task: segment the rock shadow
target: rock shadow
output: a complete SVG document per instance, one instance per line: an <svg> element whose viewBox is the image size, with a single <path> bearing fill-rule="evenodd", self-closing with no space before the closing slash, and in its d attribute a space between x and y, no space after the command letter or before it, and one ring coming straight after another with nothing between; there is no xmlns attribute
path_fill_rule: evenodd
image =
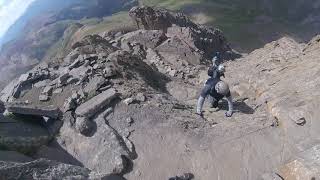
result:
<svg viewBox="0 0 320 180"><path fill-rule="evenodd" d="M246 114L254 114L255 110L244 102L245 101L239 100L235 101L233 103L234 108L234 112L238 112ZM224 110L228 110L228 103L227 101L223 99L221 103L220 101L218 108L219 106L219 109Z"/></svg>
<svg viewBox="0 0 320 180"><path fill-rule="evenodd" d="M48 146L51 150L47 150L47 155L46 153L44 158L57 161L63 163L77 166L84 167L84 166L80 161L70 154L69 154L55 139L51 141Z"/></svg>
<svg viewBox="0 0 320 180"><path fill-rule="evenodd" d="M127 69L126 72L127 73L126 78L129 80L135 78L141 78L148 85L154 89L164 93L169 93L166 88L166 84L172 80L164 74L158 71L156 68L149 65L145 62L141 60L141 59L134 56L133 57L131 57L134 59L129 62L123 61L118 61L119 64ZM138 74L138 77L135 76L135 74Z"/></svg>

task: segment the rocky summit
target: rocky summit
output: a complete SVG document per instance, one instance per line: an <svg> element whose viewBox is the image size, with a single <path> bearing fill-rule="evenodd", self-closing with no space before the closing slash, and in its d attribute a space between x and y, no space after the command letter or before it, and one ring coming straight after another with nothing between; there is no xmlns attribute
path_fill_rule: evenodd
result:
<svg viewBox="0 0 320 180"><path fill-rule="evenodd" d="M248 54L240 54L232 50L231 46L221 30L202 26L193 22L184 14L145 6L132 8L128 14L138 29L129 31L106 32L101 35L89 35L74 43L67 55L61 59L41 63L6 86L1 93L0 110L2 114L0 118L0 179L96 179L161 180L165 179L186 180L196 179L203 180L221 179L226 180L275 180L282 179L289 180L316 179L320 177L319 146L319 138L320 74L320 36L315 37L307 44L299 43L289 37L284 37ZM219 102L218 108L210 108L209 103L205 104L203 117L195 114L197 101L201 90L208 77L207 71L216 52L220 52L226 69L224 81L229 84L234 103L234 113L232 117L225 117L227 106L226 101Z"/></svg>

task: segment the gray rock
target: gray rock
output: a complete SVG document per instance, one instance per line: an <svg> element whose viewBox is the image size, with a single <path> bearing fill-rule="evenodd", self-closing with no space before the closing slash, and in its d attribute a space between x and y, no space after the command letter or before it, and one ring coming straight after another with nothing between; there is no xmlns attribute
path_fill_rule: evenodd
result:
<svg viewBox="0 0 320 180"><path fill-rule="evenodd" d="M104 70L103 71L104 77L107 78L111 77L116 75L117 73L115 65L111 62L107 62L109 63L106 63L106 66Z"/></svg>
<svg viewBox="0 0 320 180"><path fill-rule="evenodd" d="M6 104L6 109L10 112L18 114L28 115L41 116L49 117L55 119L59 118L61 116L61 112L57 107L51 106L37 106L35 105L18 102L13 102L15 103L10 103Z"/></svg>
<svg viewBox="0 0 320 180"><path fill-rule="evenodd" d="M69 73L66 73L62 75L58 78L58 83L61 85L66 85L69 78L71 77Z"/></svg>
<svg viewBox="0 0 320 180"><path fill-rule="evenodd" d="M127 159L130 159L130 152L115 130L106 124L103 116L109 113L109 109L107 112L100 115L94 120L97 126L96 132L91 136L84 136L80 134L75 130L69 126L65 123L60 131L60 135L57 139L59 144L71 155L74 157L85 166L98 173L105 174L124 172L127 167ZM127 157L124 160L121 156Z"/></svg>
<svg viewBox="0 0 320 180"><path fill-rule="evenodd" d="M45 94L51 95L53 90L53 87L49 86L47 86L43 89L42 93Z"/></svg>
<svg viewBox="0 0 320 180"><path fill-rule="evenodd" d="M33 86L31 85L37 82L42 81L49 78L49 74L48 71L40 71L34 70L36 71L30 71L29 73L21 75L18 81L18 82L15 83L14 88L12 91L12 96L15 98L19 98L21 93L26 89L27 89Z"/></svg>
<svg viewBox="0 0 320 180"><path fill-rule="evenodd" d="M157 47L155 50L157 50L162 57L164 57L165 60L171 62L169 63L176 64L177 59L178 60L186 60L188 63L196 65L201 63L204 59L203 55L202 54L197 52L192 48L183 40L175 36L167 40ZM212 53L213 49L211 52Z"/></svg>
<svg viewBox="0 0 320 180"><path fill-rule="evenodd" d="M113 89L109 89L96 96L92 98L88 101L84 103L77 108L75 112L77 116L80 116L90 118L95 115L95 114L101 110L110 103L113 99L117 97L117 93L116 93L115 89L111 88Z"/></svg>
<svg viewBox="0 0 320 180"><path fill-rule="evenodd" d="M95 76L94 78L90 80L88 84L87 84L83 90L86 93L90 96L95 96L97 92L96 91L107 82L105 78L100 76Z"/></svg>
<svg viewBox="0 0 320 180"><path fill-rule="evenodd" d="M81 56L77 58L68 68L69 70L79 67L81 64L82 62L83 64L84 60L83 56Z"/></svg>
<svg viewBox="0 0 320 180"><path fill-rule="evenodd" d="M78 78L86 76L89 72L90 70L91 72L91 67L83 65L77 68L72 69L69 73L70 75L76 78Z"/></svg>
<svg viewBox="0 0 320 180"><path fill-rule="evenodd" d="M45 94L41 94L39 97L39 101L48 101L49 100L49 96Z"/></svg>
<svg viewBox="0 0 320 180"><path fill-rule="evenodd" d="M70 78L68 79L66 84L74 84L80 81L79 78L71 77L73 78Z"/></svg>
<svg viewBox="0 0 320 180"><path fill-rule="evenodd" d="M92 131L94 127L94 123L86 118L84 117L78 117L76 120L76 125L75 123L77 131L84 135L89 135Z"/></svg>
<svg viewBox="0 0 320 180"><path fill-rule="evenodd" d="M144 30L137 30L139 31L134 31L126 34L122 37L121 42L121 44L125 44L133 42L139 43L145 47L154 49L155 48L162 42L167 39L164 32L160 30L148 30L150 31Z"/></svg>
<svg viewBox="0 0 320 180"><path fill-rule="evenodd" d="M231 51L231 50L225 37L221 31L217 29L213 29L198 25L192 22L188 17L181 13L174 13L164 9L160 9L148 7L144 6L145 7L133 7L129 12L129 14L137 25L139 29L152 30L161 30L166 32L166 36L171 38L175 37L182 40L189 48L194 50L194 53L198 53L198 51L202 51L205 55L207 57L211 58L214 52L218 51L223 52ZM176 46L177 50L181 49Z"/></svg>
<svg viewBox="0 0 320 180"><path fill-rule="evenodd" d="M48 83L45 79L44 81L41 81L34 84L34 87L41 88L41 87L45 87Z"/></svg>
<svg viewBox="0 0 320 180"><path fill-rule="evenodd" d="M58 88L54 90L53 93L54 94L59 94L63 92L63 89L62 88Z"/></svg>
<svg viewBox="0 0 320 180"><path fill-rule="evenodd" d="M43 159L39 159L31 162L24 163L20 163L8 162L0 161L0 179L32 179L36 180L49 179L70 179L85 180L89 178L90 170L81 167L70 165L64 164L54 161L47 160Z"/></svg>
<svg viewBox="0 0 320 180"><path fill-rule="evenodd" d="M68 126L73 127L75 123L75 119L73 115L73 112L71 111L67 111L69 112L65 112L63 116L62 121L65 123L62 125L66 124Z"/></svg>
<svg viewBox="0 0 320 180"><path fill-rule="evenodd" d="M124 100L123 103L126 103L124 104L129 105L133 103L134 101L134 99L132 98L128 98Z"/></svg>
<svg viewBox="0 0 320 180"><path fill-rule="evenodd" d="M76 49L72 51L65 57L64 62L68 64L70 64L78 59L79 59L81 58L79 53L79 49Z"/></svg>

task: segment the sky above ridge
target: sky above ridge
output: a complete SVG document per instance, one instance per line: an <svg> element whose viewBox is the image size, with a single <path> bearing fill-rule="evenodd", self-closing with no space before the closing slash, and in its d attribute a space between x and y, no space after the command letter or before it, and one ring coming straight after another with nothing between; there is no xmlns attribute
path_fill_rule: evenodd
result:
<svg viewBox="0 0 320 180"><path fill-rule="evenodd" d="M10 27L12 25L22 16L27 9L30 4L36 0L0 0L0 38L4 37L3 36Z"/></svg>

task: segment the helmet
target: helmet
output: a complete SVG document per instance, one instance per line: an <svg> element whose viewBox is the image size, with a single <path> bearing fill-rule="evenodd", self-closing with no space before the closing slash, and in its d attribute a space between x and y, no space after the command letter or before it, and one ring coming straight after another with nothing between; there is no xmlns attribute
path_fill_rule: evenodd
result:
<svg viewBox="0 0 320 180"><path fill-rule="evenodd" d="M220 73L224 73L225 71L225 67L223 65L219 65L218 68L218 72Z"/></svg>
<svg viewBox="0 0 320 180"><path fill-rule="evenodd" d="M230 92L228 84L222 81L220 81L216 84L215 89L217 92L217 93L221 94L225 96L226 95Z"/></svg>
<svg viewBox="0 0 320 180"><path fill-rule="evenodd" d="M216 52L215 55L215 56L220 57L220 52Z"/></svg>

